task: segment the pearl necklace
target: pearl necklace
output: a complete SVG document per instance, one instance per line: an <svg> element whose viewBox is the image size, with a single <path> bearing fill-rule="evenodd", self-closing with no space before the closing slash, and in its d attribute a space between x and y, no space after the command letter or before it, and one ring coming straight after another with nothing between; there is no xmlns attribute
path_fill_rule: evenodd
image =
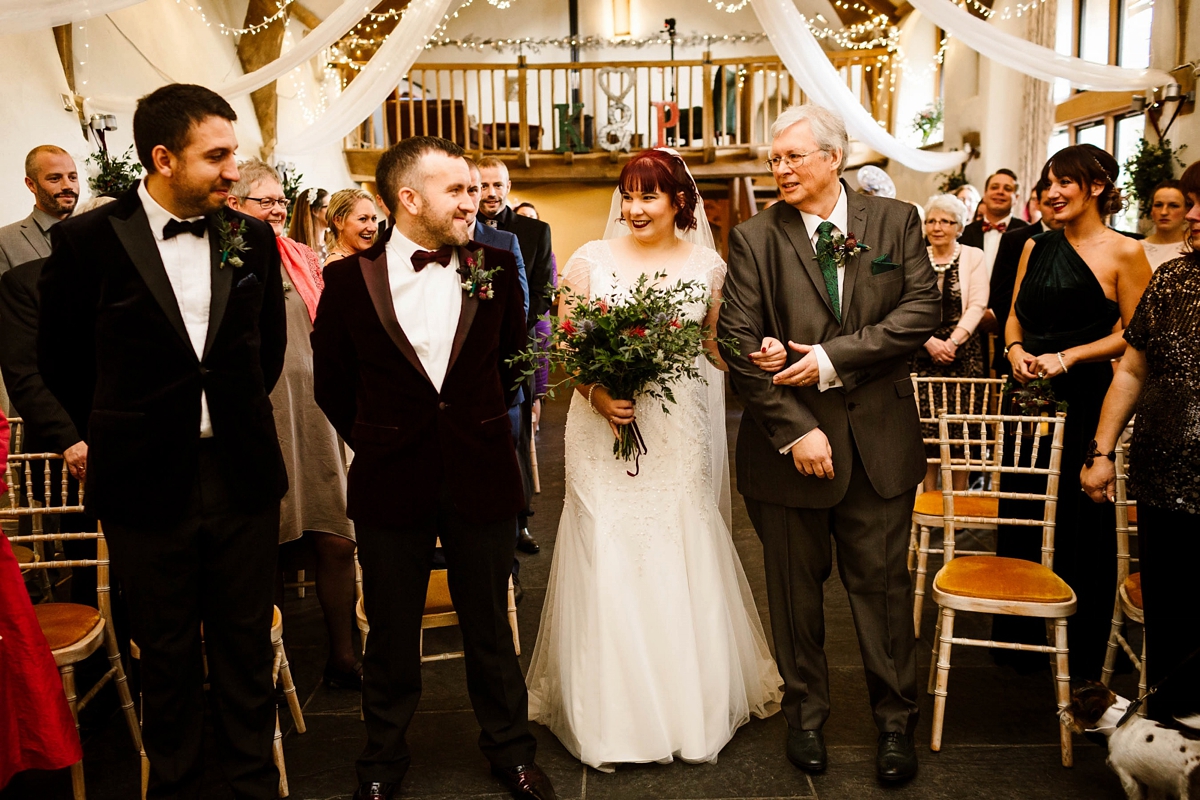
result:
<svg viewBox="0 0 1200 800"><path fill-rule="evenodd" d="M940 275L944 274L959 261L961 250L961 244L956 242L954 252L951 260L945 264L940 265L934 262L934 251L932 246L927 246L927 252L932 267L935 272Z"/></svg>

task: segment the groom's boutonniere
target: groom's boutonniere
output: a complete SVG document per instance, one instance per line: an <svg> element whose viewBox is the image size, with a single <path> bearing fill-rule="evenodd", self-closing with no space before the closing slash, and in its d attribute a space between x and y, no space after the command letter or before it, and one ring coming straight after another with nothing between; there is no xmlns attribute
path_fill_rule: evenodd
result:
<svg viewBox="0 0 1200 800"><path fill-rule="evenodd" d="M468 298L477 298L481 300L491 299L494 295L493 284L493 278L502 268L485 269L484 249L480 248L472 253L465 254L463 258L463 266L460 272L464 277L460 287L467 292Z"/></svg>
<svg viewBox="0 0 1200 800"><path fill-rule="evenodd" d="M215 221L221 253L220 267L223 268L226 263L235 268L243 266L244 261L239 257L250 248L244 238L244 224L242 220L230 218L223 209L216 216Z"/></svg>
<svg viewBox="0 0 1200 800"><path fill-rule="evenodd" d="M850 233L848 237L837 233L832 237L831 248L836 265L840 268L845 266L847 260L871 249L870 247L858 241L854 233Z"/></svg>

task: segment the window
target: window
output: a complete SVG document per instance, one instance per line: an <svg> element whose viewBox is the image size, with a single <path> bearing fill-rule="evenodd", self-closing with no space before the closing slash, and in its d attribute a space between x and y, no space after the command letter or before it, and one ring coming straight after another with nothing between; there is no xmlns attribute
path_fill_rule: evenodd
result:
<svg viewBox="0 0 1200 800"><path fill-rule="evenodd" d="M1109 64L1109 30L1111 10L1109 0L1079 0L1078 54L1080 58L1103 64Z"/></svg>
<svg viewBox="0 0 1200 800"><path fill-rule="evenodd" d="M1047 153L1047 158L1051 157L1060 150L1070 145L1070 132L1068 128L1062 128L1054 131L1050 138Z"/></svg>
<svg viewBox="0 0 1200 800"><path fill-rule="evenodd" d="M1128 178L1124 164L1136 154L1138 142L1144 137L1146 123L1145 114L1139 113L1117 118L1115 122L1114 153L1120 167L1120 173L1117 182L1118 187L1124 186ZM1131 203L1116 216L1115 225L1119 229L1129 231L1137 231L1138 211L1136 204Z"/></svg>
<svg viewBox="0 0 1200 800"><path fill-rule="evenodd" d="M1145 68L1149 66L1152 15L1153 11L1153 0L1120 0L1119 34L1118 47L1118 64L1131 68Z"/></svg>
<svg viewBox="0 0 1200 800"><path fill-rule="evenodd" d="M1091 144L1101 149L1107 150L1107 127L1104 120L1098 120L1098 121L1077 127L1076 130L1076 144Z"/></svg>

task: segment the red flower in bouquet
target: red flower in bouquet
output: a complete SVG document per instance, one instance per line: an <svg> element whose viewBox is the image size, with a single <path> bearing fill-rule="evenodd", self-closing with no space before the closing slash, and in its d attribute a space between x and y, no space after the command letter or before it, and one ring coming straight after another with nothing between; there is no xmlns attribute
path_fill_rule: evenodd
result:
<svg viewBox="0 0 1200 800"><path fill-rule="evenodd" d="M564 319L560 324L560 330L569 336L573 336L579 331L570 319Z"/></svg>
<svg viewBox="0 0 1200 800"><path fill-rule="evenodd" d="M641 326L636 326L629 330L630 335L636 336L643 339L646 335L646 329Z"/></svg>

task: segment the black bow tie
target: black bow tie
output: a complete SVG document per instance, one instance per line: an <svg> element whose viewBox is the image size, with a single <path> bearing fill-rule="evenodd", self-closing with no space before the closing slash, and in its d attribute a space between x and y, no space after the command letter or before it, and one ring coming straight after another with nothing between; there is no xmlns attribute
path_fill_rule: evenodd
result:
<svg viewBox="0 0 1200 800"><path fill-rule="evenodd" d="M203 218L192 221L183 221L172 219L168 221L163 230L163 240L169 240L183 233L190 233L199 238L203 238L205 234L207 226L207 221Z"/></svg>
<svg viewBox="0 0 1200 800"><path fill-rule="evenodd" d="M414 271L418 273L431 263L436 262L444 267L448 266L451 260L453 252L453 248L449 245L445 245L435 251L418 250L413 253L411 260Z"/></svg>

